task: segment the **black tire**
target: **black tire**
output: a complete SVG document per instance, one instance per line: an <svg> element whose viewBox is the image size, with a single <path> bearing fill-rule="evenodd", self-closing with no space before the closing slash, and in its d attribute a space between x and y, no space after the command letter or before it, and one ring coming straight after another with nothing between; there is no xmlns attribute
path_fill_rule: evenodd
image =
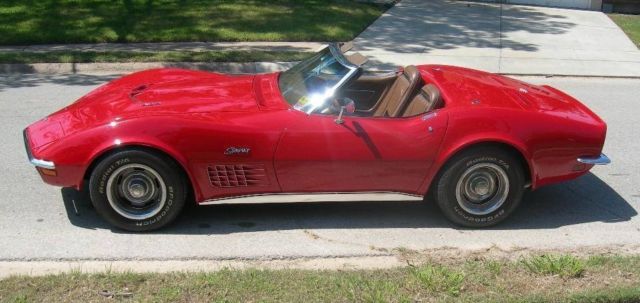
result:
<svg viewBox="0 0 640 303"><path fill-rule="evenodd" d="M525 178L522 164L513 153L504 149L492 147L479 147L464 151L452 158L441 170L432 188L434 197L443 214L451 221L460 226L477 228L492 226L506 219L518 206L524 193ZM507 181L500 181L506 177Z"/></svg>
<svg viewBox="0 0 640 303"><path fill-rule="evenodd" d="M172 159L164 155L137 149L131 149L117 152L106 157L99 162L91 174L89 187L92 204L100 215L111 224L123 230L138 232L155 230L172 222L180 213L185 203L188 191L186 177L176 162Z"/></svg>

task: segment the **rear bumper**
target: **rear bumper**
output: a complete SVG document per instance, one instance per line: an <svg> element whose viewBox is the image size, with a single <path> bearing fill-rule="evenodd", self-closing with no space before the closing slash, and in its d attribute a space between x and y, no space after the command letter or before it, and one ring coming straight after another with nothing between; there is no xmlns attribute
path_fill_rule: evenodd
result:
<svg viewBox="0 0 640 303"><path fill-rule="evenodd" d="M611 160L604 154L600 154L600 156L594 156L596 157L590 156L579 157L578 156L577 161L581 163L593 165L606 165L611 163Z"/></svg>

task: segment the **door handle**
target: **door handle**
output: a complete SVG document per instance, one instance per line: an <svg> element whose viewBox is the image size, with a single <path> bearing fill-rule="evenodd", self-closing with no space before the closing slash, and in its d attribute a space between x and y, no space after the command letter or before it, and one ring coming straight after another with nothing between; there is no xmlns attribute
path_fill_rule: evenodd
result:
<svg viewBox="0 0 640 303"><path fill-rule="evenodd" d="M437 112L431 112L429 113L428 113L423 116L422 115L422 120L424 121L428 120L437 116Z"/></svg>

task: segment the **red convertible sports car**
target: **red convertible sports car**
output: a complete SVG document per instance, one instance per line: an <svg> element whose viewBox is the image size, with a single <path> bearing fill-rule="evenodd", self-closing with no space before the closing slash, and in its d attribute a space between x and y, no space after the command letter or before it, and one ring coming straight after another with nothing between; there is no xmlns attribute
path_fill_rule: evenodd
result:
<svg viewBox="0 0 640 303"><path fill-rule="evenodd" d="M593 165L610 163L602 152L607 125L582 103L553 87L532 85L503 76L459 67L439 65L408 66L389 73L368 73L360 66L367 60L359 54L347 55L347 46L331 45L284 72L252 75L231 75L179 69L156 69L134 73L103 85L70 105L27 127L24 136L28 157L46 183L80 189L87 182L93 204L102 217L115 226L129 231L144 231L160 228L175 219L187 201L194 200L199 204L371 200L434 200L448 219L461 226L484 227L499 223L515 210L526 190L575 178L586 173Z"/></svg>

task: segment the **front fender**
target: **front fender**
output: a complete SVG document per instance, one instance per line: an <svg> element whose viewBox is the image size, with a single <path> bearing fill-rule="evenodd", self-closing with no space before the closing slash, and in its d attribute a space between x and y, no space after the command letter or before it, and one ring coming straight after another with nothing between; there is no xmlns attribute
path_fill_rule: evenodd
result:
<svg viewBox="0 0 640 303"><path fill-rule="evenodd" d="M173 132L165 126L162 131L157 132L149 131L148 127L141 131L140 123L147 123L151 121L142 121L130 120L107 124L77 132L51 144L40 152L49 159L53 159L59 174L54 180L44 180L48 183L66 187L71 186L81 190L84 179L92 165L101 157L112 151L135 146L153 149L163 153L173 158L183 168L190 180L197 199L202 194L189 169L187 158L181 151L173 147L170 143L176 138L166 135Z"/></svg>

